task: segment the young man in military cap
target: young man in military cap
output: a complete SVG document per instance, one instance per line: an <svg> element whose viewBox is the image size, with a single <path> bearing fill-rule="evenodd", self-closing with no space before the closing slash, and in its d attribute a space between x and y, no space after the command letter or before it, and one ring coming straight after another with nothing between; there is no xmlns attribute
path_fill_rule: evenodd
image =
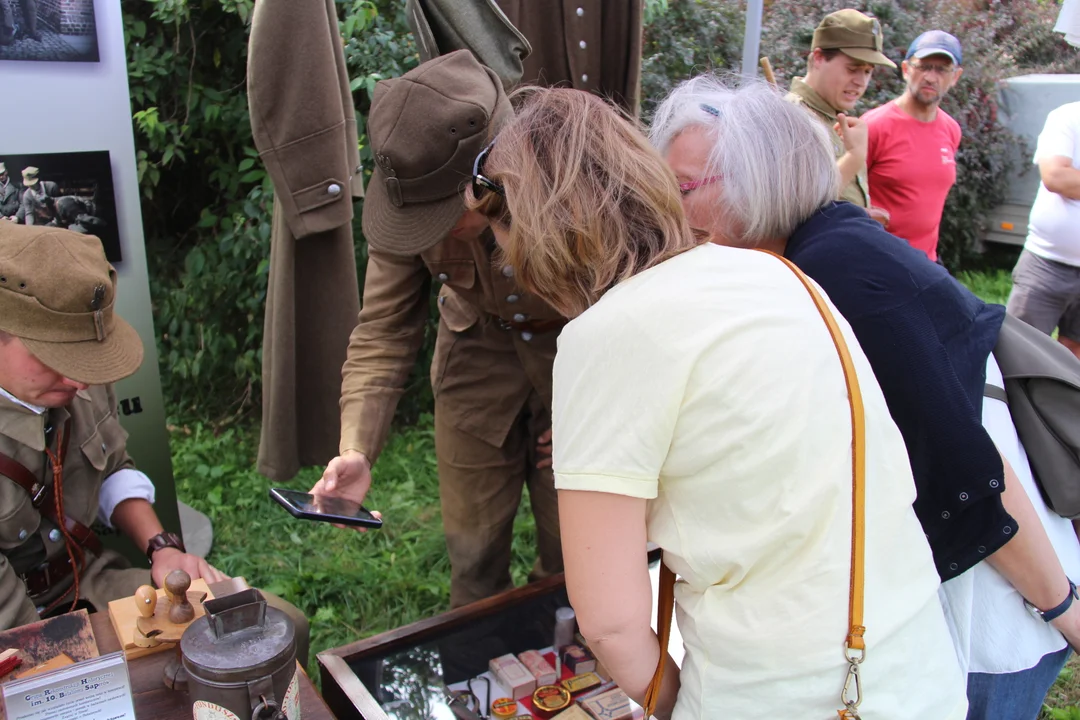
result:
<svg viewBox="0 0 1080 720"><path fill-rule="evenodd" d="M565 322L555 311L516 286L511 267L501 264L485 218L464 208L463 190L472 174L473 161L513 112L497 74L480 65L468 51L458 51L428 61L401 77L377 84L367 127L376 167L366 190L362 222L369 249L362 307L343 371L340 456L332 460L312 491L362 502L371 484L371 469L384 445L395 408L424 337L432 278L441 285L438 302L441 317L431 371L435 403L435 430L443 521L452 569L451 604L456 607L509 589L512 528L523 487L528 487L538 535L538 557L532 579L562 571L556 498L550 466L550 420L552 369L558 332Z"/></svg>
<svg viewBox="0 0 1080 720"><path fill-rule="evenodd" d="M228 579L203 559L187 553L179 536L165 531L153 508L154 486L147 476L137 470L126 448L127 434L119 423L113 383L134 373L143 361L143 347L137 332L114 312L117 277L98 238L62 229L0 223L0 516L0 629L7 629L66 611L82 600L102 612L109 601L128 596L150 581L160 587L169 572L180 568L192 577L214 582ZM134 568L116 552L104 548L90 526L97 520L119 531L148 555L151 570ZM298 657L306 662L308 627L302 613L270 595L266 599L289 614L297 625Z"/></svg>
<svg viewBox="0 0 1080 720"><path fill-rule="evenodd" d="M941 100L963 75L961 42L954 36L939 29L921 33L909 46L902 68L906 84L904 93L894 100L863 115L869 134L867 165L870 184L875 200L890 216L889 231L936 260L940 223L947 196L956 179L956 155L962 134L959 124L940 107Z"/></svg>
<svg viewBox="0 0 1080 720"><path fill-rule="evenodd" d="M879 21L853 9L845 9L826 15L814 32L806 77L794 77L787 99L805 107L829 129L841 179L840 198L870 210L870 197L866 175L867 129L863 121L848 114L864 94L875 66L897 67L882 53L883 39Z"/></svg>

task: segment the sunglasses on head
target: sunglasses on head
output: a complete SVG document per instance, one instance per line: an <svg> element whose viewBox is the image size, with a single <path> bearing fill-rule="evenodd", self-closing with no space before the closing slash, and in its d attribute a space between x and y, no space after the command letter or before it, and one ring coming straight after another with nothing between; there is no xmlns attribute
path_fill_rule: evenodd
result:
<svg viewBox="0 0 1080 720"><path fill-rule="evenodd" d="M491 191L502 197L505 197L505 190L501 184L483 175L483 171L484 165L494 146L495 142L493 139L477 156L474 161L472 176L472 189L473 197L478 200L482 197L485 191Z"/></svg>

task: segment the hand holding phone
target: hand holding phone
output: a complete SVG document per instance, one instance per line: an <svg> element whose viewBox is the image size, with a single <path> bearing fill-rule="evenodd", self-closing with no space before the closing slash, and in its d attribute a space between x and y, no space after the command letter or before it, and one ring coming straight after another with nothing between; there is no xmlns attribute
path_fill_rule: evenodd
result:
<svg viewBox="0 0 1080 720"><path fill-rule="evenodd" d="M382 520L374 515L360 504L341 498L323 495L315 495L285 488L270 488L270 496L295 517L301 519L328 522L340 525L355 526L378 529L382 526Z"/></svg>

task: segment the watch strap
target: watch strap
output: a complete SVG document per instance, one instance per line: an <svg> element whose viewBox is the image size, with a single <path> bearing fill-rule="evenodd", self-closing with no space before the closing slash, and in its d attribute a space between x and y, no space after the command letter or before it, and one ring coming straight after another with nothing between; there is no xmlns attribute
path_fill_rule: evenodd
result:
<svg viewBox="0 0 1080 720"><path fill-rule="evenodd" d="M163 532L154 536L149 540L146 552L147 558L152 562L152 556L158 550L170 547L186 552L182 539L177 534L169 532Z"/></svg>
<svg viewBox="0 0 1080 720"><path fill-rule="evenodd" d="M1075 599L1080 599L1076 585L1069 579L1069 591L1066 597L1060 604L1053 608L1045 611L1040 610L1032 604L1025 601L1032 613L1039 617L1044 621L1048 623L1064 614L1071 606Z"/></svg>

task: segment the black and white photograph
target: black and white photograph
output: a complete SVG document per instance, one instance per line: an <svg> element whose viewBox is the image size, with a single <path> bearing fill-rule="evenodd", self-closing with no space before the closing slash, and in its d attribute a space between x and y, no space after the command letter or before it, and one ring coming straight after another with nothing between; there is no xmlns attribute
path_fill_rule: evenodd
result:
<svg viewBox="0 0 1080 720"><path fill-rule="evenodd" d="M99 62L99 52L93 0L0 0L0 61Z"/></svg>
<svg viewBox="0 0 1080 720"><path fill-rule="evenodd" d="M109 151L32 154L5 154L0 147L0 222L59 227L97 236L104 246L108 260L115 263L122 260Z"/></svg>

